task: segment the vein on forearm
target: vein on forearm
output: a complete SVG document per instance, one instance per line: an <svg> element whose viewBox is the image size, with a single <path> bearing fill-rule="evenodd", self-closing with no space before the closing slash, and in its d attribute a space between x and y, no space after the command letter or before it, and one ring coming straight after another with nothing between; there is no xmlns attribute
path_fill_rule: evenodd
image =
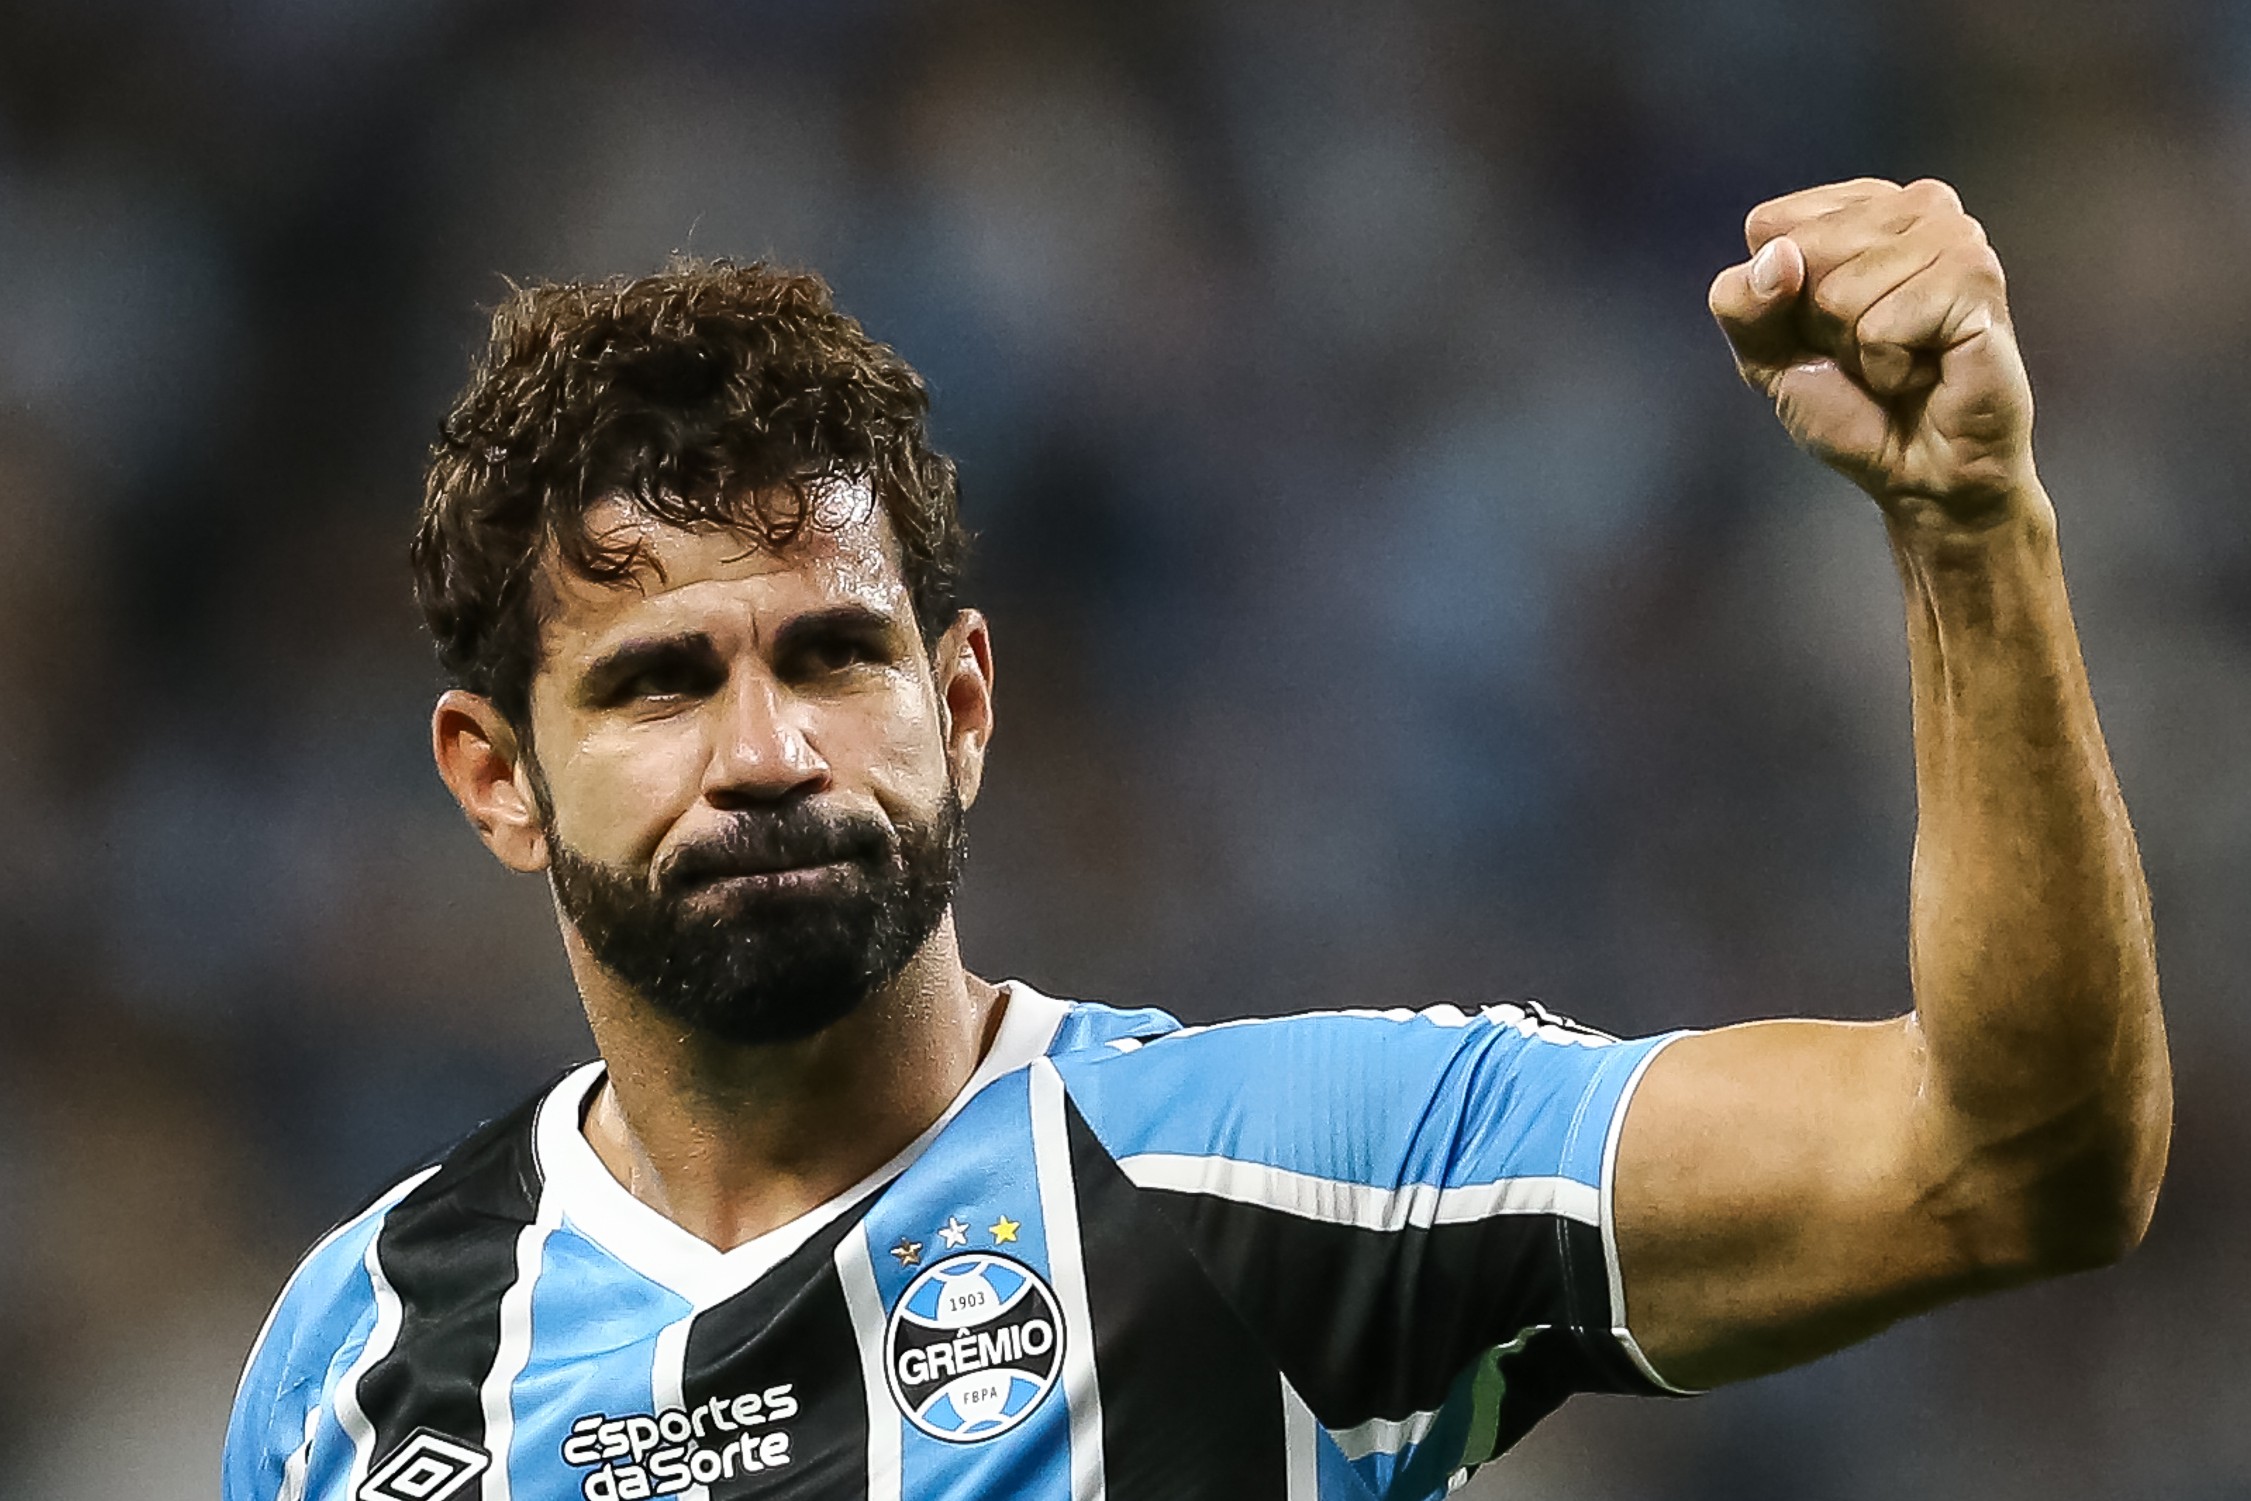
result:
<svg viewBox="0 0 2251 1501"><path fill-rule="evenodd" d="M2147 899L2135 843L2087 687L2051 527L2044 516L1971 538L1893 537L1907 598L1918 786L1918 824L1912 888L1912 964L1918 1022L1925 1036L1930 1085L1968 1131L1990 1143L2051 1143L2055 1154L2106 1155L2099 1122L2111 1118L2128 1134L2147 1112L2151 1055L2162 1055ZM2049 1129L2070 1119L2081 1129Z"/></svg>

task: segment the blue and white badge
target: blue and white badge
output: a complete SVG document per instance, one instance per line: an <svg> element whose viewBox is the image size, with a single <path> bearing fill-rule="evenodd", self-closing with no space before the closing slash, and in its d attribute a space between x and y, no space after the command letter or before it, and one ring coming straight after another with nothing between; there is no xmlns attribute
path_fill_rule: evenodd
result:
<svg viewBox="0 0 2251 1501"><path fill-rule="evenodd" d="M1012 1430L1028 1417L1056 1384L1062 1368L1063 1324L1053 1292L1028 1265L992 1251L971 1251L948 1256L926 1268L910 1282L890 1315L885 1339L886 1367L893 1396L913 1425L932 1437L956 1443L979 1442Z"/></svg>

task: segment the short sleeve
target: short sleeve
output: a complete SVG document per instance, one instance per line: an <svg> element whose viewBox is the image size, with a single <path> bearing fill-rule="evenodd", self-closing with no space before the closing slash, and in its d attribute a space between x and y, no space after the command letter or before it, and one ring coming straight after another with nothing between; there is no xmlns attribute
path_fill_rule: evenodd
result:
<svg viewBox="0 0 2251 1501"><path fill-rule="evenodd" d="M1464 1010L1317 1013L1132 1037L1057 1059L1074 1104L1129 1180L1160 1207L1209 1276L1266 1344L1289 1381L1376 1495L1435 1495L1455 1475L1500 1452L1574 1391L1665 1392L1623 1321L1610 1204L1617 1129L1644 1068L1673 1035L1626 1041L1580 1027L1527 1003Z"/></svg>

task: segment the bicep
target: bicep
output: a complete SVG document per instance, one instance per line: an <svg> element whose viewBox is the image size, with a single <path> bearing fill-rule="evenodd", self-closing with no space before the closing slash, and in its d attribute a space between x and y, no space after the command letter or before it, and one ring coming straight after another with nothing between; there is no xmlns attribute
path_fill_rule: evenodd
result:
<svg viewBox="0 0 2251 1501"><path fill-rule="evenodd" d="M1652 1061L1622 1124L1615 1169L1614 1212L1626 1321L1654 1368L1674 1383L1700 1388L1761 1374L1816 1357L1970 1289L1975 1265L1950 1223L1955 1184L1923 1095L1920 1040L1911 1018L1879 1023L1780 1021L1747 1024L1681 1038Z"/></svg>

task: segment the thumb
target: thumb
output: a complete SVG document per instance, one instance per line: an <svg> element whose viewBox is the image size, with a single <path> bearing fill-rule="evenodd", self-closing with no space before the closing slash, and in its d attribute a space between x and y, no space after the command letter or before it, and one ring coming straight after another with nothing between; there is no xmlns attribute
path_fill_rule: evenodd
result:
<svg viewBox="0 0 2251 1501"><path fill-rule="evenodd" d="M1771 239L1747 261L1727 268L1714 279L1708 295L1709 308L1732 347L1744 380L1770 394L1774 380L1794 360L1806 354L1793 314L1806 281L1806 262L1801 248L1786 235Z"/></svg>

